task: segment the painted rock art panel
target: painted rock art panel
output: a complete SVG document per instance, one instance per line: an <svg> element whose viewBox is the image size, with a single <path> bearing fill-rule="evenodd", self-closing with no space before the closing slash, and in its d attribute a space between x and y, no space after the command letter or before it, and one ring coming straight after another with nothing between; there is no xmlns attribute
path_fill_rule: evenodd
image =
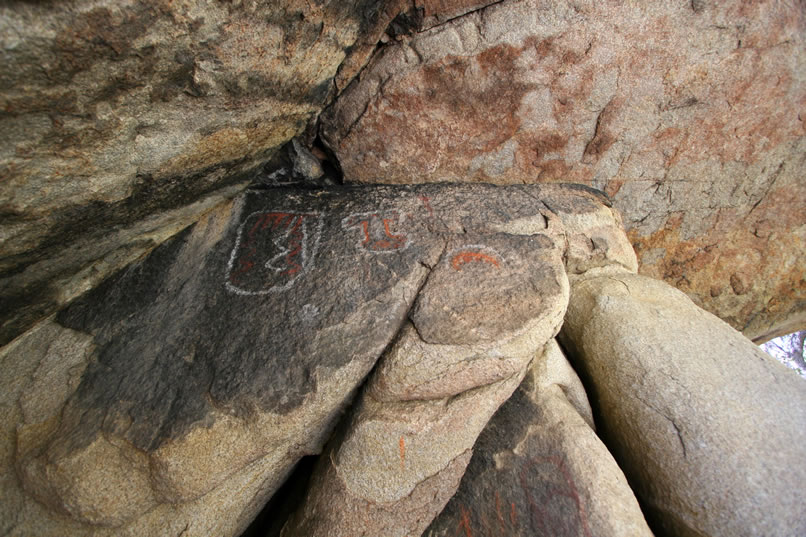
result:
<svg viewBox="0 0 806 537"><path fill-rule="evenodd" d="M581 502L579 493L573 477L568 468L562 455L549 455L530 458L524 461L520 473L521 490L528 506L528 525L538 534L561 536L577 536L592 537L584 507ZM517 528L517 520L513 529Z"/></svg>
<svg viewBox="0 0 806 537"><path fill-rule="evenodd" d="M432 336L451 339L473 323L489 331L508 331L502 318L517 325L542 314L534 293L562 294L565 280L560 234L565 224L545 227L554 207L568 207L585 213L603 208L595 193L558 185L500 188L489 185L425 185L299 189L282 187L252 191L218 209L72 303L50 322L87 340L85 368L71 379L62 399L45 412L7 420L3 435L19 439L11 455L18 480L0 482L1 492L27 506L19 516L21 532L39 523L58 530L57 535L137 536L149 534L155 518L177 522L165 531L190 536L229 534L273 493L300 457L321 452L338 419L358 387L408 320L413 304L428 279L434 294L455 297L451 309L464 324L455 326L421 302L415 321L448 330ZM405 431L389 437L393 466L407 471L423 455L418 439ZM448 368L457 388L500 379L503 369L491 378ZM48 354L50 342L35 338L9 352ZM223 496L231 507L219 518L205 517ZM453 463L449 481L456 483L468 456ZM248 500L230 492L250 489ZM14 391L6 407L17 408ZM420 392L431 393L439 387L427 385ZM543 228L548 234L523 232Z"/></svg>
<svg viewBox="0 0 806 537"><path fill-rule="evenodd" d="M518 487L513 490L503 486L496 489L481 505L458 502L458 513L454 517L454 532L444 534L450 536L491 537L501 535L523 535L553 537L592 537L591 531L575 484L561 457L557 455L522 459L520 465ZM426 533L429 537L438 535Z"/></svg>
<svg viewBox="0 0 806 537"><path fill-rule="evenodd" d="M456 490L455 468L464 469L477 437L496 410L517 388L533 358L559 330L568 300L568 288L561 252L548 237L465 233L448 239L440 262L433 267L424 286L420 289L414 313L379 361L342 430L329 445L311 479L316 484L286 524L281 537L352 537L356 535L397 536L420 535Z"/></svg>
<svg viewBox="0 0 806 537"><path fill-rule="evenodd" d="M321 233L321 215L310 213L262 212L249 215L241 226L228 264L227 289L239 294L259 294L287 290L311 267Z"/></svg>
<svg viewBox="0 0 806 537"><path fill-rule="evenodd" d="M483 236L467 234L449 243L444 256L431 275L416 302L411 318L424 340L430 343L461 344L492 340L502 333L518 329L527 319L538 317L544 306L541 295L550 289L558 290L567 285L562 264L562 250L546 235L514 235L496 233Z"/></svg>

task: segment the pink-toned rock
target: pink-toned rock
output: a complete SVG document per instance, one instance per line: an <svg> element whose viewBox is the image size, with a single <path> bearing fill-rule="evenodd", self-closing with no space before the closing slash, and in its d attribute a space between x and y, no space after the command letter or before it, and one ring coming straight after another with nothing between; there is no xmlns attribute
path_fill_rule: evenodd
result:
<svg viewBox="0 0 806 537"><path fill-rule="evenodd" d="M522 0L497 3L404 38L379 50L363 73L323 117L322 133L339 160L348 180L362 182L483 181L497 183L574 181L606 190L622 213L645 274L666 280L752 338L761 339L804 324L806 297L806 182L803 170L806 163L806 13L794 2L687 2L650 4L578 2L572 4ZM426 16L432 4L472 4L468 2L423 2Z"/></svg>

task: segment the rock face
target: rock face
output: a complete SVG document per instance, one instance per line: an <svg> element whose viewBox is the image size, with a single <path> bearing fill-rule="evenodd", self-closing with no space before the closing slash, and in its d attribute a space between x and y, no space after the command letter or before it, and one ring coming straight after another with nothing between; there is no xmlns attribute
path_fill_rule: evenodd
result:
<svg viewBox="0 0 806 537"><path fill-rule="evenodd" d="M478 435L495 411L520 384L532 359L541 354L560 326L566 305L567 273L578 274L603 266L635 272L635 257L620 227L620 220L601 193L570 185L556 190L544 186L532 200L544 209L512 216L501 222L502 211L481 226L458 203L463 199L433 201L434 214L440 214L446 202L453 208L447 213L463 215L460 228L441 219L431 223L455 232L446 236L442 255L419 293L402 331L380 360L350 418L330 444L315 469L306 498L283 528L282 537L381 535L403 537L421 534L457 489ZM530 188L507 189L509 202L517 206Z"/></svg>
<svg viewBox="0 0 806 537"><path fill-rule="evenodd" d="M494 412L519 385L532 358L559 329L567 302L568 283L562 260L562 248L544 234L524 236L501 234L478 236L465 234L451 241L420 292L408 324L382 359L340 440L334 441L316 469L310 494L283 532L283 536L339 537L379 535L401 537L421 534L456 490L478 435Z"/></svg>
<svg viewBox="0 0 806 537"><path fill-rule="evenodd" d="M641 276L612 272L604 276L573 279L571 298L561 334L563 342L588 385L591 403L601 419L601 432L644 505L649 519L662 535L703 536L805 535L806 525L801 503L806 476L802 462L806 443L806 390L801 379L720 320L696 307L684 294L659 281Z"/></svg>
<svg viewBox="0 0 806 537"><path fill-rule="evenodd" d="M455 465L446 475L456 488L475 436L500 403L516 388L533 351L556 332L565 306L565 272L609 262L635 271L635 258L602 194L572 185L515 187L426 185L418 187L337 188L311 190L279 188L251 192L220 208L3 349L2 364L11 374L3 377L3 493L2 532L14 535L235 535L245 526L302 455L320 452L340 414L383 350L390 347L369 394L399 422L385 425L409 440L406 457L425 477L431 470L428 426L474 419L459 452L445 451L445 462ZM442 365L446 382L432 382L433 367L408 367L418 348ZM362 464L365 446L347 441L337 459ZM370 434L377 423L358 412L355 435ZM459 394L443 417L440 399ZM420 414L398 413L398 406L420 406ZM478 308L477 298L486 301L490 309ZM449 495L431 509L434 516Z"/></svg>
<svg viewBox="0 0 806 537"><path fill-rule="evenodd" d="M0 6L0 50L3 66L0 83L0 289L4 300L0 345L193 222L214 205L242 190L249 178L244 174L262 165L276 149L305 128L331 96L337 71L355 42L377 32L378 12L388 2L287 0L279 2L150 2L127 0L61 4L13 2Z"/></svg>
<svg viewBox="0 0 806 537"><path fill-rule="evenodd" d="M637 276L636 246L643 274L667 281L747 335L760 340L806 324L806 12L797 1L629 3L462 0L320 0L167 2L78 0L67 3L6 2L0 8L0 363L0 536L236 536L305 455L322 453L306 498L284 528L285 536L419 535L446 504L429 535L649 535L620 470L593 434L584 395L552 339L564 321L562 338L584 376L602 434L660 533L687 536L806 534L797 499L803 497L804 389L730 329L660 282ZM329 149L351 182L421 183L439 181L517 183L504 189L486 184L313 188L333 183L323 158ZM471 450L484 425L524 378L528 380L483 435L475 456ZM294 162L280 171L264 167L284 153ZM248 180L262 186L239 198Z"/></svg>
<svg viewBox="0 0 806 537"><path fill-rule="evenodd" d="M482 235L463 220L460 237L447 241L442 258L430 274L409 315L409 322L380 362L348 424L330 444L315 471L307 498L283 529L283 536L419 535L456 490L479 431L522 380L530 361L557 332L565 306L566 271L574 275L602 265L636 271L635 256L620 228L620 220L603 195L575 186L564 186L560 192L542 188L539 199L545 210L499 223L488 222ZM522 190L514 189L508 199L517 204Z"/></svg>
<svg viewBox="0 0 806 537"><path fill-rule="evenodd" d="M591 411L584 389L556 342L552 341L532 363L524 381L516 392L497 412L478 439L472 458L457 493L423 535L429 537L468 535L487 537L502 535L518 537L652 536L638 504L622 472L594 432Z"/></svg>
<svg viewBox="0 0 806 537"><path fill-rule="evenodd" d="M666 280L751 338L763 339L804 325L806 306L806 178L806 13L797 2L696 1L652 4L507 0L400 39L379 50L361 75L322 118L322 135L338 158L348 180L362 182L483 181L501 183L573 181L605 190L622 212L644 274Z"/></svg>

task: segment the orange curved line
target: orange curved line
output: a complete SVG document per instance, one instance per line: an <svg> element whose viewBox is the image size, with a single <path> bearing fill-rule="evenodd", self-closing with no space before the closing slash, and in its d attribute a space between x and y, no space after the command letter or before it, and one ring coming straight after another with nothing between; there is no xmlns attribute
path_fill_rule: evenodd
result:
<svg viewBox="0 0 806 537"><path fill-rule="evenodd" d="M452 267L456 270L461 270L461 265L471 262L483 262L491 264L498 268L499 266L498 260L491 256L480 252L465 251L457 254L452 258L451 263Z"/></svg>

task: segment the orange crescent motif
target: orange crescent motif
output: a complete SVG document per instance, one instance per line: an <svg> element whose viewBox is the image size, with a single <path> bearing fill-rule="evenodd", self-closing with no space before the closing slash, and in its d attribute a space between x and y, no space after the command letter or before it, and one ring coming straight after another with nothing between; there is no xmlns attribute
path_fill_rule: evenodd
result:
<svg viewBox="0 0 806 537"><path fill-rule="evenodd" d="M452 258L451 263L452 267L456 270L461 270L461 266L470 262L483 262L499 267L498 260L491 256L480 252L464 251L457 254Z"/></svg>

